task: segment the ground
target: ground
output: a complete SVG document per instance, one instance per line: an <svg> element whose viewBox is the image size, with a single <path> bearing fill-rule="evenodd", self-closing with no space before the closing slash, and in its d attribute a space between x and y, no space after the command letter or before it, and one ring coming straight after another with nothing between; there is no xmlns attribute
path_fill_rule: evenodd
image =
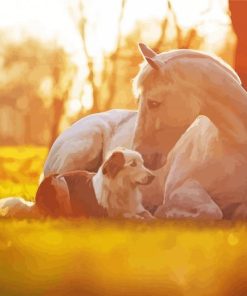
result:
<svg viewBox="0 0 247 296"><path fill-rule="evenodd" d="M128 295L207 296L211 295L228 296L247 296L247 223L242 222L168 221L140 222L93 220L48 220L42 221L26 220L18 221L1 218L0 223L0 296L11 295L30 295L34 296L67 295L83 296L92 295ZM18 148L8 147L0 149L0 197L9 196L22 196L28 199L32 199L35 193L40 173L46 153L45 148L25 147Z"/></svg>

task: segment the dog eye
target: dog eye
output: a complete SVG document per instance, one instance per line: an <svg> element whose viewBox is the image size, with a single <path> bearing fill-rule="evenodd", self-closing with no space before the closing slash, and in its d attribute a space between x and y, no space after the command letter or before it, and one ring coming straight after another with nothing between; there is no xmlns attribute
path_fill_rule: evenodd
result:
<svg viewBox="0 0 247 296"><path fill-rule="evenodd" d="M132 161L130 164L130 166L134 167L137 166L137 165L136 161Z"/></svg>
<svg viewBox="0 0 247 296"><path fill-rule="evenodd" d="M161 102L158 102L154 100L150 100L150 98L147 102L149 108L152 109L159 107L161 104Z"/></svg>

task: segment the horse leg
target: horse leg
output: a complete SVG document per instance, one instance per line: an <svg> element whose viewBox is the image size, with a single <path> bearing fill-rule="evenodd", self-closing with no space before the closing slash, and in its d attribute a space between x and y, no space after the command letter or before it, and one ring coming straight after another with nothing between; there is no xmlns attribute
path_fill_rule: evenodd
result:
<svg viewBox="0 0 247 296"><path fill-rule="evenodd" d="M165 179L163 199L163 204L155 214L165 217L185 216L190 217L203 217L219 219L222 218L222 204L225 205L228 203L224 198L226 190L225 178L230 171L226 166L231 160L230 156L226 153L223 142L218 135L218 130L210 120L204 116L200 116L182 136L169 154L166 166L167 174ZM219 203L219 196L221 202Z"/></svg>
<svg viewBox="0 0 247 296"><path fill-rule="evenodd" d="M239 204L238 208L237 206L236 208L233 212L230 218L234 220L246 220L247 218L247 206L246 202L244 203Z"/></svg>
<svg viewBox="0 0 247 296"><path fill-rule="evenodd" d="M221 210L218 206L212 199L206 191L200 184L198 181L190 179L191 180L186 180L183 184L171 192L165 199L164 204L159 207L155 213L154 217L161 218L188 218L211 219L222 219L223 215Z"/></svg>
<svg viewBox="0 0 247 296"><path fill-rule="evenodd" d="M156 176L155 180L150 185L143 187L143 206L153 213L154 208L156 208L161 205L164 199L164 190L168 196L168 194L187 180L191 179L196 180L209 192L208 189L217 176L217 170L211 167L213 163L216 165L218 158L222 155L221 141L219 141L217 129L209 119L204 116L199 116L191 125L179 139L168 155L166 165L160 169L154 172Z"/></svg>

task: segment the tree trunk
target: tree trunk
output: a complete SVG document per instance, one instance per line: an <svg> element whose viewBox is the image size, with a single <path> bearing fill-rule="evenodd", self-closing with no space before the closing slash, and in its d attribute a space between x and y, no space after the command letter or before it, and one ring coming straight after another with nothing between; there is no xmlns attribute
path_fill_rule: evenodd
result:
<svg viewBox="0 0 247 296"><path fill-rule="evenodd" d="M238 39L237 43L237 47L235 61L235 66L236 70L240 77L244 86L246 87L247 85L247 36L246 32L247 24L247 19L246 15L247 7L247 1L237 0L230 0L229 3L230 10L231 14L232 24Z"/></svg>
<svg viewBox="0 0 247 296"><path fill-rule="evenodd" d="M50 139L49 144L49 150L53 144L59 133L59 128L60 124L64 111L64 100L58 98L54 98L54 100L52 106L53 113L52 111L53 121L53 123L51 129Z"/></svg>

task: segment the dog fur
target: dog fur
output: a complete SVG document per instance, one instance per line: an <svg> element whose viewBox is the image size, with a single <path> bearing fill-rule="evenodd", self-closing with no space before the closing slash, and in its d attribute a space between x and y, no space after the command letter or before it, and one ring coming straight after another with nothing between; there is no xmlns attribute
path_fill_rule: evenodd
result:
<svg viewBox="0 0 247 296"><path fill-rule="evenodd" d="M0 215L5 217L28 218L53 217L108 217L141 218L152 218L152 215L143 207L142 202L141 193L139 189L139 185L146 185L151 183L154 178L153 174L143 165L143 160L140 154L135 151L123 148L117 148L110 153L96 174L85 171L74 171L66 173L52 175L44 179L40 185L36 193L35 202L28 202L21 198L7 198L0 200Z"/></svg>

